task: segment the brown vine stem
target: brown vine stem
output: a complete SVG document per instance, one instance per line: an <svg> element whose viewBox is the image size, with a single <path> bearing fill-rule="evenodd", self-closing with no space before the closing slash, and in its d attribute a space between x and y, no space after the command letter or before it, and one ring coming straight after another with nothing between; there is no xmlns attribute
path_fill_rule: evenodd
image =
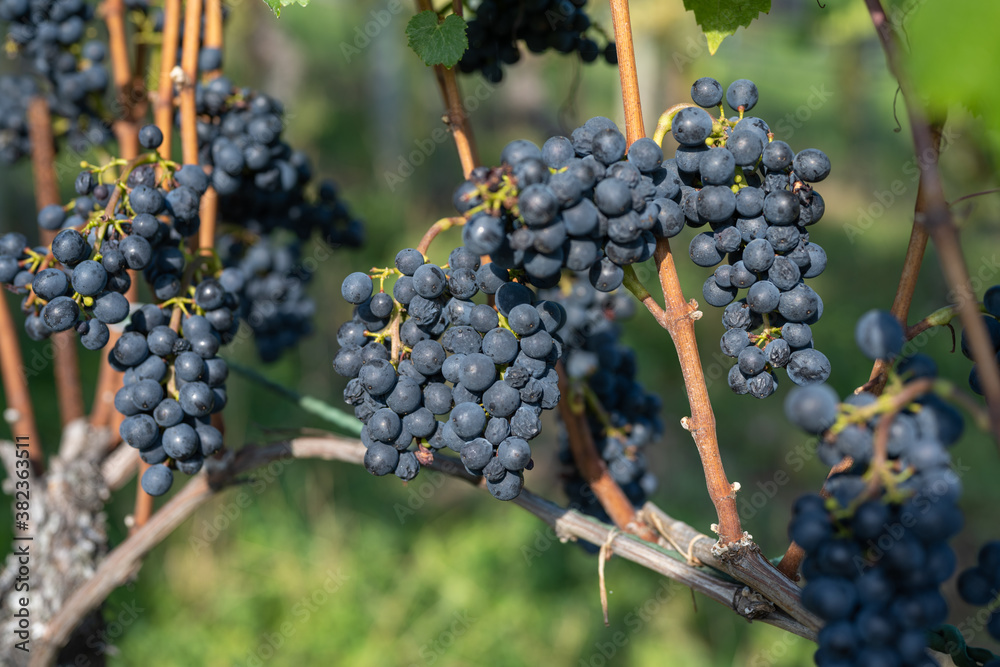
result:
<svg viewBox="0 0 1000 667"><path fill-rule="evenodd" d="M920 221L924 216L928 204L924 192L923 184L919 183L914 210L914 220L895 297L890 312L907 328L909 312L929 237L926 229ZM869 380L869 390L879 396L886 385L889 363L880 359L874 365ZM940 148L941 126L937 125L932 128L933 134L933 155L925 157L937 164Z"/></svg>
<svg viewBox="0 0 1000 667"><path fill-rule="evenodd" d="M465 225L466 220L464 217L458 216L441 219L434 223L425 233L418 244L416 248L421 253L426 256L430 245L439 234L455 226Z"/></svg>
<svg viewBox="0 0 1000 667"><path fill-rule="evenodd" d="M166 159L171 158L173 115L173 103L174 83L171 75L177 59L177 46L179 37L181 9L181 0L165 0L164 13L164 25L159 78L156 99L154 109L156 124L163 133L164 139L159 149L160 155Z"/></svg>
<svg viewBox="0 0 1000 667"><path fill-rule="evenodd" d="M972 352L973 359L977 365L989 412L994 437L1000 448L1000 372L986 327L979 313L977 299L971 286L969 274L961 248L958 231L952 218L950 208L945 198L941 179L936 160L926 159L936 153L934 132L919 105L919 101L907 76L901 65L896 38L888 21L880 0L864 0L885 53L889 70L897 80L905 105L912 133L920 176L920 184L926 199L926 209L921 221L937 249L945 279L957 302L958 312Z"/></svg>
<svg viewBox="0 0 1000 667"><path fill-rule="evenodd" d="M452 134L462 166L464 175L467 179L471 172L479 163L479 159L472 128L465 110L458 86L454 68L447 68L442 65L435 65L434 69L445 102L446 110L445 121ZM418 12L433 10L433 6L430 0L416 0Z"/></svg>
<svg viewBox="0 0 1000 667"><path fill-rule="evenodd" d="M145 107L144 81L141 76L134 76L130 65L124 20L125 9L123 0L107 0L102 7L103 16L109 35L109 45L113 79L116 90L116 101L119 106L120 114L112 125L119 147L120 157L130 161L135 160L139 153L138 134L138 119L142 117ZM94 427L108 427L115 432L124 417L113 411L113 397L122 384L123 374L113 369L107 364L102 364L99 371L90 419ZM130 270L131 284L125 295L130 303L138 300L138 274ZM106 348L111 350L120 336L120 332L112 328ZM115 202L120 195L117 188L111 196Z"/></svg>
<svg viewBox="0 0 1000 667"><path fill-rule="evenodd" d="M624 269L624 275L623 284L629 292L631 292L647 309L661 327L665 329L667 328L666 314L662 308L654 299L645 287L639 280L632 265L627 265Z"/></svg>
<svg viewBox="0 0 1000 667"><path fill-rule="evenodd" d="M577 467L581 475L617 527L621 530L637 535L647 541L656 542L658 537L654 531L636 518L636 513L631 503L621 488L612 478L606 465L597 452L587 420L582 396L571 388L562 363L558 361L556 368L558 373L561 398L558 404L559 413L566 428L571 451Z"/></svg>
<svg viewBox="0 0 1000 667"><path fill-rule="evenodd" d="M55 171L55 150L51 115L46 99L39 96L31 99L27 112L31 147L31 157L37 210L60 203L59 187ZM83 416L84 412L76 337L73 331L55 333L51 338L53 353L52 363L61 422L63 426ZM41 244L49 246L57 232L39 229Z"/></svg>
<svg viewBox="0 0 1000 667"><path fill-rule="evenodd" d="M891 310L892 314L906 327L913 298L928 240L927 230L920 222L926 209L927 204L922 183L918 187L914 212L914 219L899 282ZM779 571L793 579L797 579L798 571L805 556L804 551L796 543L791 542L778 566ZM874 365L868 382L864 388L880 396L886 384L890 364L882 360L877 360ZM849 468L853 463L851 458L847 457L831 469L828 478ZM933 161L937 161L940 145L941 127L936 125L933 129L934 135L934 145ZM914 327L907 327L907 340L912 339L924 329L916 331Z"/></svg>
<svg viewBox="0 0 1000 667"><path fill-rule="evenodd" d="M23 442L26 436L28 445L28 455L35 473L40 476L44 471L44 455L34 415L32 403L24 370L18 336L5 294L0 291L0 373L2 377L6 406L2 416L10 425L13 438L18 443Z"/></svg>
<svg viewBox="0 0 1000 667"><path fill-rule="evenodd" d="M180 93L182 159L184 164L198 164L198 149L195 87L197 79L197 61L201 30L202 0L187 0L185 8L185 19L182 52L182 67L184 78Z"/></svg>
<svg viewBox="0 0 1000 667"><path fill-rule="evenodd" d="M113 127L122 157L131 160L139 151L137 123L133 113L133 108L137 100L133 97L132 88L134 83L129 58L124 18L125 8L123 0L104 0L102 7L104 21L108 31L112 75L116 90L121 115L114 121Z"/></svg>
<svg viewBox="0 0 1000 667"><path fill-rule="evenodd" d="M154 498L145 492L140 482L143 475L150 465L139 459L137 461L137 480L136 495L132 517L132 522L129 528L130 536L147 524L153 513L154 502Z"/></svg>
<svg viewBox="0 0 1000 667"><path fill-rule="evenodd" d="M879 469L885 466L887 460L886 447L889 426L895 414L917 398L933 389L934 381L929 379L922 379L908 383L900 393L893 397L892 404L881 420L875 434L874 443L874 456L870 465L870 469ZM798 572L806 553L794 540L789 545L778 566L778 570L793 580L798 580ZM853 461L850 457L846 457L833 467L828 475L827 479L851 467ZM820 493L824 497L829 497L825 484ZM872 484L877 484L880 478L873 475Z"/></svg>
<svg viewBox="0 0 1000 667"><path fill-rule="evenodd" d="M135 575L147 554L182 524L201 506L227 487L241 482L244 475L272 462L294 458L344 461L359 466L363 461L365 448L359 441L335 436L297 438L290 441L261 446L248 445L233 453L226 459L194 477L157 512L148 523L117 547L101 562L92 578L71 594L57 614L47 623L44 637L40 640L29 664L33 667L48 666L84 616L109 596L113 590ZM723 580L676 557L675 552L622 533L611 535L614 528L574 510L565 509L525 489L513 502L547 523L560 539L582 539L597 545L610 543L614 554L661 574L732 609L737 594L744 586ZM800 622L779 609L757 619L815 642L815 628ZM428 467L446 475L459 478L482 489L482 478L470 476L457 459L438 454ZM667 530L678 530L678 540L688 544L694 529L667 517ZM809 614L799 606L798 615Z"/></svg>
<svg viewBox="0 0 1000 667"><path fill-rule="evenodd" d="M205 0L205 33L203 41L206 48L211 48L222 49L224 36L223 25L223 17L222 4L221 0ZM215 78L221 73L218 69L208 73L208 78Z"/></svg>
<svg viewBox="0 0 1000 667"><path fill-rule="evenodd" d="M742 540L743 532L735 500L735 490L728 480L721 459L717 438L715 417L709 397L694 330L694 321L697 306L686 302L682 293L668 239L662 238L657 241L655 256L659 278L665 301L664 323L676 349L692 414L684 423L694 439L705 474L708 490L718 516L717 532L722 545ZM627 134L629 145L645 135L643 124L634 51L632 40L627 0L610 0L617 47Z"/></svg>
<svg viewBox="0 0 1000 667"><path fill-rule="evenodd" d="M631 28L629 4L628 0L610 0L610 5L614 30L625 115L626 135L628 145L645 136L644 125L639 90L636 62Z"/></svg>

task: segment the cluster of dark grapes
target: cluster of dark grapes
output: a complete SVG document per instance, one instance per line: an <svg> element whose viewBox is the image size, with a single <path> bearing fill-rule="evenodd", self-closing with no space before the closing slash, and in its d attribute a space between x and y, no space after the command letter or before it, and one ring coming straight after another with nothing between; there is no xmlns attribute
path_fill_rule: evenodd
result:
<svg viewBox="0 0 1000 667"><path fill-rule="evenodd" d="M930 392L897 410L868 392L851 395L840 406L835 391L823 383L795 389L785 400L786 415L797 425L822 439L821 454L828 463L849 455L854 461L849 469L828 479L829 499L810 494L797 500L788 534L807 552L801 571L807 581L802 593L802 604L826 622L818 636L817 666L845 664L919 666L939 664L927 654L927 631L945 621L948 608L939 588L956 570L956 556L947 541L961 529L964 517L957 505L962 486L952 467L948 448L959 439L964 426L960 413ZM889 360L899 354L903 344L902 326L887 312L871 311L858 322L855 339L867 357ZM890 398L916 380L936 377L934 360L921 354L899 359L895 371L898 378L884 396ZM876 457L877 441L884 440L885 461Z"/></svg>
<svg viewBox="0 0 1000 667"><path fill-rule="evenodd" d="M528 50L534 53L542 53L550 49L565 54L577 52L584 63L590 63L602 56L611 64L617 64L616 45L606 39L603 47L586 35L595 28L585 10L587 0L484 0L475 9L475 17L468 21L467 31L469 46L459 63L460 70L465 73L480 71L489 82L498 83L503 79L503 67L520 61L521 54L518 42L523 41Z"/></svg>
<svg viewBox="0 0 1000 667"><path fill-rule="evenodd" d="M210 424L210 415L226 406L226 363L216 356L220 346L234 338L238 324L233 312L239 301L216 280L211 262L187 254L181 248L198 232L200 200L210 184L206 173L196 165L177 166L149 152L121 183L101 183L102 169L85 169L74 180L78 198L66 209L57 205L44 208L37 219L42 230L59 230L48 248L27 249L24 235L13 233L0 237L0 281L25 294L22 306L28 335L40 340L56 332L76 329L84 347L94 350L104 348L110 340L110 327L127 319L131 307L124 295L131 283L128 270L141 271L159 305L147 304L136 311L108 354L108 364L124 373L124 385L115 397L115 407L125 418L119 431L123 440L140 451L141 458L151 464L167 463L190 475L200 470L204 459L222 448L222 434ZM163 495L172 483L171 469L155 464L142 476L142 487L152 495ZM158 148L164 136L156 126L145 126L139 133L140 144L149 151ZM155 168L163 169L168 176L158 183Z"/></svg>
<svg viewBox="0 0 1000 667"><path fill-rule="evenodd" d="M1000 285L996 285L989 288L984 295L982 302L982 308L985 312L983 319L995 353L1000 354L1000 311ZM971 389L979 395L983 395L983 390L981 384L977 365L973 364L970 372L968 381ZM973 357L965 329L961 337L961 350L963 355L972 361Z"/></svg>
<svg viewBox="0 0 1000 667"><path fill-rule="evenodd" d="M2 75L0 79L0 163L13 164L23 156L30 153L31 147L27 117L28 106L30 98L38 94L37 84L30 75Z"/></svg>
<svg viewBox="0 0 1000 667"><path fill-rule="evenodd" d="M313 275L301 265L301 245L297 240L283 245L268 235L255 239L252 245L243 244L231 235L225 235L216 243L220 257L225 267L218 279L227 291L240 295L237 315L251 328L260 359L267 363L277 360L285 350L295 347L300 340L312 332L316 305L304 289Z"/></svg>
<svg viewBox="0 0 1000 667"><path fill-rule="evenodd" d="M822 197L809 185L828 177L831 162L821 150L808 149L795 153L786 142L776 140L763 119L744 115L759 101L757 87L748 80L735 80L725 92L725 99L739 117L714 119L704 108L722 108L723 89L717 80L702 77L693 84L691 94L696 106L683 107L672 119L671 132L679 144L672 166L682 181L680 204L687 224L695 228L710 225L710 231L700 233L690 242L689 255L697 266L712 267L729 258L703 284L704 300L714 307L727 307L722 320L727 330L721 341L722 352L739 360L729 373L729 384L735 393L764 398L774 393L778 383L772 370L783 367L794 384L803 385L826 381L830 372L829 360L814 347L810 326L822 317L823 302L803 280L820 275L828 262L823 248L809 241L807 227L819 221L825 209ZM741 289L748 289L745 298L733 303Z"/></svg>
<svg viewBox="0 0 1000 667"><path fill-rule="evenodd" d="M313 177L308 158L282 140L283 110L279 101L248 89L236 89L226 77L219 77L197 88L199 155L200 164L212 168L212 184L218 193L220 221L238 228L238 232L221 239L220 257L227 268L222 278L228 290L241 295L238 313L252 330L262 360L273 361L311 331L315 305L304 292L311 273L300 268L300 245L297 240L287 241L278 233L287 229L296 239L307 240L316 232L327 245L357 247L363 242L363 224L352 215L331 182L321 182L314 198L306 193Z"/></svg>
<svg viewBox="0 0 1000 667"><path fill-rule="evenodd" d="M0 125L0 159L9 164L30 152L26 113L28 99L35 94L45 94L52 114L62 119L66 126L65 137L72 150L82 152L94 145L102 145L111 139L110 130L95 111L109 84L109 74L105 65L106 47L100 41L91 41L81 44L94 17L95 6L82 0L1 0L0 5L0 24L4 29L7 44L19 58L24 68L34 75L29 82L24 76L6 75L0 78L0 104L3 108L4 118Z"/></svg>
<svg viewBox="0 0 1000 667"><path fill-rule="evenodd" d="M523 486L523 470L532 467L530 441L541 432L540 412L557 407L560 394L555 366L563 347L557 333L565 321L565 310L557 303L537 299L533 289L512 280L510 272L494 263L481 264L479 255L459 246L450 253L447 270L427 262L419 251L407 248L396 255L395 268L383 270L375 276L381 283L388 275L399 275L390 294L375 290L371 276L355 272L346 278L341 289L345 299L356 306L354 317L340 328L337 339L341 347L334 361L335 371L350 379L343 395L364 425L360 439L366 446L365 467L375 475L395 474L406 481L416 477L420 464L446 445L459 454L468 471L485 476L490 493L502 501L516 498ZM480 292L493 297L496 307L472 301ZM444 422L435 417L448 415Z"/></svg>
<svg viewBox="0 0 1000 667"><path fill-rule="evenodd" d="M552 137L540 149L528 140L514 140L502 151L500 168L477 167L452 198L458 211L468 218L462 233L465 247L475 255L489 255L497 267L522 273L529 283L540 288L554 287L559 282L562 270L588 271L591 284L600 291L610 292L623 285L625 267L652 257L658 236L672 236L685 224L678 204L681 182L661 165L662 151L651 139L639 139L627 149L626 139L611 120L596 116L572 133L572 138Z"/></svg>
<svg viewBox="0 0 1000 667"><path fill-rule="evenodd" d="M541 295L561 304L567 313L566 323L560 331L563 342L563 363L570 382L583 381L597 404L586 403L587 422L595 444L611 475L636 507L643 505L648 495L655 491L657 479L648 469L644 449L662 436L664 428L659 415L661 404L659 397L646 392L636 379L637 364L634 352L620 342L621 328L618 322L631 317L635 309L635 300L626 292L601 293L593 288L583 274L572 280L568 293L558 288ZM559 459L568 468L563 477L564 489L573 507L605 521L609 520L595 495L590 493L574 462L564 430Z"/></svg>
<svg viewBox="0 0 1000 667"><path fill-rule="evenodd" d="M978 554L977 564L961 572L957 580L957 588L960 596L966 603L977 606L986 606L995 601L1000 593L1000 541L993 540L983 545ZM993 608L986 624L986 628L990 636L995 640L1000 641L1000 612ZM996 667L992 662L983 667ZM996 661L999 665L1000 660Z"/></svg>
<svg viewBox="0 0 1000 667"><path fill-rule="evenodd" d="M305 152L293 150L282 138L284 109L279 101L267 95L247 89L238 89L223 75L197 88L199 164L212 168L212 184L219 196L219 208L222 219L260 235L280 228L290 230L303 239L309 238L316 230L329 245L358 246L364 238L361 223L350 215L331 182L320 183L315 197L306 191L313 178L313 169Z"/></svg>

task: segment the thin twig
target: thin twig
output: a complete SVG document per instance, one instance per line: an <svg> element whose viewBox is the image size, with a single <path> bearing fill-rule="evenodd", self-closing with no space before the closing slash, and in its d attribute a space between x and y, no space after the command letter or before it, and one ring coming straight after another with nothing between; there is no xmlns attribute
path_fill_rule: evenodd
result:
<svg viewBox="0 0 1000 667"><path fill-rule="evenodd" d="M159 149L160 155L166 159L170 159L171 155L173 120L173 102L174 84L171 74L176 64L180 25L181 5L181 0L165 0L164 11L164 25L158 89L155 105L155 122L162 132L164 139Z"/></svg>
<svg viewBox="0 0 1000 667"><path fill-rule="evenodd" d="M129 532L133 534L148 522L153 513L154 503L154 497L145 492L140 482L136 487L136 494ZM136 461L137 479L141 482L143 474L151 466L140 459Z"/></svg>
<svg viewBox="0 0 1000 667"><path fill-rule="evenodd" d="M926 159L936 153L934 131L925 117L909 80L902 66L896 39L882 6L880 0L864 0L886 56L889 69L898 81L909 119L920 176L920 184L927 202L926 209L920 221L926 228L937 249L945 279L956 298L963 327L980 374L980 379L987 401L994 438L1000 448L1000 371L986 327L979 314L978 301L972 289L968 271L959 241L958 231L953 221L950 208L945 198L937 161Z"/></svg>
<svg viewBox="0 0 1000 667"><path fill-rule="evenodd" d="M131 88L134 82L129 58L125 24L125 8L123 0L105 0L102 5L103 18L108 31L109 52L113 79L116 91L116 99L120 108L119 116L113 123L113 130L117 139L121 156L126 159L132 159L139 151L137 128L132 111L135 101Z"/></svg>
<svg viewBox="0 0 1000 667"><path fill-rule="evenodd" d="M625 493L611 476L606 464L600 456L594 443L592 434L586 420L582 397L571 389L562 362L557 362L556 367L558 373L561 398L558 404L559 413L566 428L569 444L576 466L584 480L614 523L619 529L639 536L645 540L655 542L657 538L655 532L642 522L637 519L635 510Z"/></svg>
<svg viewBox="0 0 1000 667"><path fill-rule="evenodd" d="M361 422L353 415L338 409L319 399L309 396L304 396L287 387L271 380L254 369L234 361L227 357L226 361L229 368L235 372L266 388L298 406L305 411L317 416L340 429L352 435L359 435L361 430Z"/></svg>
<svg viewBox="0 0 1000 667"><path fill-rule="evenodd" d="M111 552L101 563L92 578L68 597L62 608L47 624L44 638L38 644L30 665L39 667L51 664L57 652L83 617L138 571L145 555L175 530L202 505L224 488L241 482L243 475L274 461L291 458L313 458L362 464L365 448L356 440L328 436L298 438L289 442L243 447L213 469L207 469L193 478L156 513L148 523ZM659 573L711 598L732 609L734 594L743 586L733 584L674 558L672 552L629 535L612 533L614 528L573 510L565 509L524 489L513 502L548 523L561 539L582 539L598 545L610 542L616 555ZM815 642L815 630L777 610L758 620ZM482 478L471 476L457 459L441 455L434 458L429 468L483 488Z"/></svg>
<svg viewBox="0 0 1000 667"><path fill-rule="evenodd" d="M180 92L182 158L184 164L198 164L198 146L195 90L197 79L197 63L201 28L202 0L186 0L184 32L182 51L182 68L184 79Z"/></svg>
<svg viewBox="0 0 1000 667"><path fill-rule="evenodd" d="M221 0L205 0L205 24L204 47L222 50L224 41L223 18L222 4ZM207 78L212 79L217 77L221 72L220 70L216 70L207 73Z"/></svg>
<svg viewBox="0 0 1000 667"><path fill-rule="evenodd" d="M31 158L35 189L36 207L39 212L47 206L60 204L58 181L55 171L55 150L51 115L46 98L39 96L30 100L27 114L31 144ZM54 351L52 363L61 422L63 426L83 416L84 411L75 332L70 330L53 334L50 341ZM46 246L50 245L57 232L39 229L41 243Z"/></svg>
<svg viewBox="0 0 1000 667"><path fill-rule="evenodd" d="M666 314L661 306L657 303L649 292L639 280L632 265L628 265L624 267L624 273L623 286L639 300L647 309L661 327L667 328Z"/></svg>
<svg viewBox="0 0 1000 667"><path fill-rule="evenodd" d="M430 245L439 234L455 226L465 225L466 221L465 217L457 216L441 219L434 223L425 233L418 244L416 249L426 256Z"/></svg>
<svg viewBox="0 0 1000 667"><path fill-rule="evenodd" d="M709 492L718 516L717 530L721 544L739 542L744 536L735 500L735 490L728 480L722 463L717 440L715 417L709 397L694 331L694 316L697 311L696 303L686 303L681 289L668 239L662 238L657 241L655 259L665 302L665 327L670 335L676 349L692 414L685 423L696 444L704 471ZM645 135L643 125L627 0L611 0L611 5L622 85L622 95L626 121L626 132L629 144Z"/></svg>
<svg viewBox="0 0 1000 667"><path fill-rule="evenodd" d="M618 59L618 65L624 105L627 144L630 145L640 138L645 138L645 134L639 90L636 62L631 30L629 6L628 0L611 0L610 4Z"/></svg>
<svg viewBox="0 0 1000 667"><path fill-rule="evenodd" d="M435 65L434 69L445 104L446 110L445 121L452 134L466 179L479 163L479 159L471 125L467 116L458 86L454 68L447 68L442 65ZM434 9L430 0L416 0L417 10L420 12Z"/></svg>
<svg viewBox="0 0 1000 667"><path fill-rule="evenodd" d="M896 293L891 310L892 314L906 327L909 315L909 311L916 288L920 270L929 237L926 228L920 222L927 208L927 201L924 195L924 189L921 182L918 186L914 211L914 220ZM886 382L889 363L883 360L875 362L869 381L869 391L877 395L881 394ZM933 155L926 158L937 162L940 148L941 128L940 125L934 127Z"/></svg>
<svg viewBox="0 0 1000 667"><path fill-rule="evenodd" d="M29 459L36 475L44 473L44 454L34 415L32 402L24 369L18 335L5 293L0 289L0 373L2 377L6 407L2 415L11 428L12 440L22 444L27 437Z"/></svg>

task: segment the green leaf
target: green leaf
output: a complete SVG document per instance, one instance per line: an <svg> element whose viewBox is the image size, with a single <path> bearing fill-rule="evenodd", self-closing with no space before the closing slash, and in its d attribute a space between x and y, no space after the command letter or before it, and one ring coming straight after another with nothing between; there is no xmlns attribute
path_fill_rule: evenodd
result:
<svg viewBox="0 0 1000 667"><path fill-rule="evenodd" d="M293 4L297 4L303 7L307 6L310 0L263 0L266 5L272 10L276 17L280 17L280 13L282 8Z"/></svg>
<svg viewBox="0 0 1000 667"><path fill-rule="evenodd" d="M468 39L466 33L466 22L459 16L452 14L439 23L437 14L433 11L429 10L418 13L412 17L406 28L409 46L421 59L428 66L440 64L450 68L457 63L468 47Z"/></svg>
<svg viewBox="0 0 1000 667"><path fill-rule="evenodd" d="M701 27L707 39L710 54L714 54L723 40L728 36L733 35L738 27L746 27L762 13L769 13L771 6L771 0L684 0L685 9L694 12L696 21Z"/></svg>
<svg viewBox="0 0 1000 667"><path fill-rule="evenodd" d="M951 106L960 105L981 118L984 134L995 153L1000 155L1000 87L995 82L996 74L1000 69L1000 50L994 47L985 27L997 25L1000 20L1000 4L992 0L966 0L959 9L950 3L934 2L915 5L909 13L887 11L887 20L894 27L906 26L906 39L910 52L904 64L909 72L917 93L935 117L942 118Z"/></svg>

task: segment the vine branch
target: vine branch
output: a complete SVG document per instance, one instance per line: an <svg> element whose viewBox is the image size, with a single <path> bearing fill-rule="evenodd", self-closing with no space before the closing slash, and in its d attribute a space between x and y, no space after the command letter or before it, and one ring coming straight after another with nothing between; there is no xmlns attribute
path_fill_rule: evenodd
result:
<svg viewBox="0 0 1000 667"><path fill-rule="evenodd" d="M587 420L581 395L571 388L562 363L558 362L556 366L561 397L558 406L559 413L566 428L570 449L577 467L584 480L592 490L602 506L619 529L637 535L647 541L656 542L657 536L649 527L637 519L635 510L624 492L611 476L609 470L597 450Z"/></svg>
<svg viewBox="0 0 1000 667"><path fill-rule="evenodd" d="M185 17L181 67L183 72L183 83L180 89L182 159L184 164L198 164L198 149L197 126L195 89L197 78L197 63L201 30L202 8L202 0L187 0L185 8Z"/></svg>
<svg viewBox="0 0 1000 667"><path fill-rule="evenodd" d="M145 555L175 530L202 505L225 488L243 482L242 476L268 463L289 458L335 460L361 465L366 448L358 441L334 436L307 437L261 446L247 445L220 462L206 462L206 470L194 477L142 527L111 552L100 564L92 579L71 594L62 608L49 622L30 664L34 667L48 666L82 618L137 572ZM743 586L726 581L675 556L675 552L622 533L611 535L614 528L574 510L565 509L524 489L514 503L546 522L561 540L582 539L593 544L610 543L615 554L661 574L740 612L733 604ZM796 620L783 611L775 610L757 620L814 641L815 629ZM483 488L482 478L471 476L458 459L436 455L429 468ZM683 531L683 536L697 531L662 514L671 530ZM703 541L712 542L702 535Z"/></svg>
<svg viewBox="0 0 1000 667"><path fill-rule="evenodd" d="M58 181L55 171L55 149L50 110L46 98L39 96L30 100L27 114L31 144L31 159L35 190L36 207L39 212L47 206L60 204ZM50 339L53 350L52 363L61 422L63 426L83 416L84 411L75 331L53 333ZM39 229L40 242L46 246L50 245L57 232Z"/></svg>
<svg viewBox="0 0 1000 667"><path fill-rule="evenodd" d="M44 471L44 454L34 415L32 403L24 370L18 336L13 318L10 313L8 301L3 291L0 291L0 368L7 408L3 411L3 417L10 425L14 441L20 443L23 437L27 437L29 458L35 473L39 475Z"/></svg>
<svg viewBox="0 0 1000 667"><path fill-rule="evenodd" d="M886 57L889 70L898 81L910 124L920 176L920 186L926 199L926 208L919 222L924 226L937 249L945 279L956 298L959 315L971 349L973 358L980 371L980 378L988 406L994 438L1000 448L1000 372L985 324L979 314L978 301L971 286L970 279L949 205L945 198L937 162L926 157L936 155L935 137L932 126L925 117L909 80L901 65L896 38L890 26L880 0L864 0Z"/></svg>
<svg viewBox="0 0 1000 667"><path fill-rule="evenodd" d="M468 178L471 172L479 163L479 159L471 124L466 113L457 82L456 74L454 68L448 68L441 65L435 65L434 70L446 109L445 122L452 134L462 166L464 177ZM430 0L416 0L417 11L420 12L434 9Z"/></svg>
<svg viewBox="0 0 1000 667"><path fill-rule="evenodd" d="M735 501L735 487L728 481L721 459L717 438L715 417L709 397L694 331L694 313L698 311L696 304L685 301L678 278L669 242L666 238L659 238L654 255L665 302L662 324L667 330L676 349L692 414L684 423L694 439L705 474L709 493L718 515L717 533L721 544L738 543L744 536ZM645 135L642 117L634 52L627 0L610 0L622 83L622 95L626 121L626 132L629 145Z"/></svg>
<svg viewBox="0 0 1000 667"><path fill-rule="evenodd" d="M906 328L919 274L929 237L926 229L920 222L927 209L927 203L922 182L918 186L914 211L914 220L895 297L890 311L901 323ZM885 386L889 364L883 360L877 360L874 365L869 379L870 391L879 396ZM932 128L933 136L933 154L926 157L936 164L940 152L941 126L937 125Z"/></svg>
<svg viewBox="0 0 1000 667"><path fill-rule="evenodd" d="M165 0L164 11L164 26L157 96L154 108L155 122L163 134L164 138L159 150L160 155L167 160L171 158L173 119L173 101L174 85L171 73L176 63L180 26L181 0Z"/></svg>

